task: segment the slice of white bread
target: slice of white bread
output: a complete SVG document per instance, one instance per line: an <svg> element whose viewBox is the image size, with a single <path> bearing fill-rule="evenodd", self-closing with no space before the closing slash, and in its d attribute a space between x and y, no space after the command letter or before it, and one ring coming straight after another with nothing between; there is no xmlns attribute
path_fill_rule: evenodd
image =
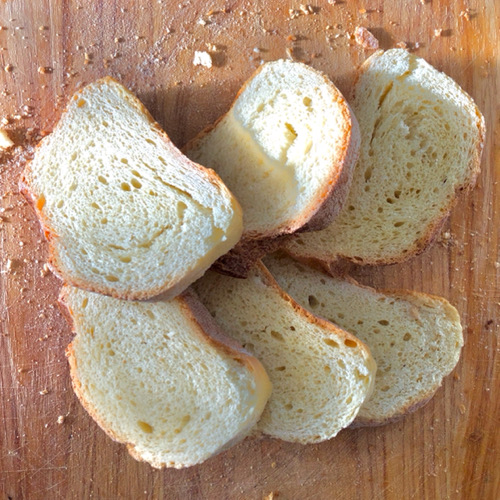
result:
<svg viewBox="0 0 500 500"><path fill-rule="evenodd" d="M281 290L261 262L251 270L247 279L239 279L215 273L211 271L193 285L200 298L225 332L238 341L262 362L273 385L273 392L258 424L258 429L268 435L288 441L303 443L316 443L331 438L354 420L360 407L373 388L376 366L368 349L356 338L332 324L309 313Z"/></svg>
<svg viewBox="0 0 500 500"><path fill-rule="evenodd" d="M263 64L241 89L231 109L214 124L189 142L183 149L191 159L215 170L240 202L243 209L244 232L240 244L217 263L219 269L235 276L244 276L255 261L272 247L275 240L299 230L315 230L325 227L337 214L346 198L359 148L359 129L355 118L341 93L325 75L301 63L283 60Z"/></svg>
<svg viewBox="0 0 500 500"><path fill-rule="evenodd" d="M354 423L356 425L381 425L397 419L419 408L429 400L441 384L444 377L452 371L458 362L463 343L462 330L457 310L442 298L409 291L381 292L359 284L349 278L334 278L286 258L273 255L265 259L266 265L281 287L296 300L313 313L325 318L355 335L369 347L378 367L374 390L371 398L363 404Z"/></svg>
<svg viewBox="0 0 500 500"><path fill-rule="evenodd" d="M360 125L362 142L361 150L348 198L341 213L329 227L320 232L297 235L285 243L286 250L297 258L311 259L332 265L345 259L361 264L388 264L402 261L421 252L432 242L452 208L460 191L473 187L479 171L485 133L484 119L472 99L449 77L435 69L424 60L402 49L375 52L362 66L354 91L352 106Z"/></svg>
<svg viewBox="0 0 500 500"><path fill-rule="evenodd" d="M192 292L187 292L169 301L126 301L64 285L59 299L69 313L76 336L67 349L74 390L87 411L112 439L126 444L131 455L156 467L185 467L200 463L245 437L255 425L271 392L271 386L263 366L232 340L222 335L213 319Z"/></svg>
<svg viewBox="0 0 500 500"><path fill-rule="evenodd" d="M220 256L225 253L239 240L242 230L242 214L238 203L215 173L192 162L178 150L136 97L110 77L95 81L75 94L55 130L40 143L21 180L21 190L34 206L50 245L50 264L57 274L72 285L126 299L143 299L162 293L167 297L175 296L200 276Z"/></svg>

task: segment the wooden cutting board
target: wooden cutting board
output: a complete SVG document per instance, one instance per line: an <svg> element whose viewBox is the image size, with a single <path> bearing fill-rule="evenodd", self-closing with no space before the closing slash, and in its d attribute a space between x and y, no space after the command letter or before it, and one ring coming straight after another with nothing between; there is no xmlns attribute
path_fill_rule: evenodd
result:
<svg viewBox="0 0 500 500"><path fill-rule="evenodd" d="M32 212L17 191L20 166L4 159L0 167L1 204L0 233L0 489L3 499L242 499L490 499L499 498L499 361L497 340L500 308L498 247L500 131L498 127L500 85L498 55L500 5L495 0L455 1L318 1L310 2L214 0L210 3L194 0L128 2L116 0L35 1L5 0L0 3L0 113L18 144L28 135L50 130L70 95L83 84L109 73L134 90L179 147L227 109L243 81L264 61L291 56L327 73L344 93L349 94L356 68L371 52L357 45L350 36L357 25L369 28L385 50L401 42L452 77L473 96L485 116L488 132L481 173L476 189L460 199L437 244L421 256L403 265L357 271L357 276L363 283L390 288L413 288L446 297L460 310L466 341L460 364L427 406L398 423L379 428L343 431L336 439L318 445L300 446L269 439L250 439L199 466L184 470L156 470L129 457L123 446L111 441L85 413L71 390L64 350L72 336L55 303L60 282L43 268L47 248ZM211 52L213 68L192 65L195 50Z"/></svg>

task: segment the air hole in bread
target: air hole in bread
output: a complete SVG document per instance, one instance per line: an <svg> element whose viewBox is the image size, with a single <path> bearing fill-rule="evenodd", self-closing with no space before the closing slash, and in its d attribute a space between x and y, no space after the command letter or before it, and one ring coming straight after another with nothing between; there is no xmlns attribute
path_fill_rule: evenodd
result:
<svg viewBox="0 0 500 500"><path fill-rule="evenodd" d="M371 179L372 173L372 167L371 169L370 167L365 170L364 175L365 181L367 181Z"/></svg>
<svg viewBox="0 0 500 500"><path fill-rule="evenodd" d="M98 176L98 181L105 185L108 185L108 182L106 178L101 175Z"/></svg>
<svg viewBox="0 0 500 500"><path fill-rule="evenodd" d="M324 343L329 346L335 348L339 348L339 344L335 341L332 339L326 338L325 340L324 338Z"/></svg>
<svg viewBox="0 0 500 500"><path fill-rule="evenodd" d="M137 423L140 429L144 432L149 434L153 432L153 428L149 423L142 421L139 420Z"/></svg>
<svg viewBox="0 0 500 500"><path fill-rule="evenodd" d="M265 106L265 104L264 103L260 103L257 107L256 110L258 113L262 112Z"/></svg>
<svg viewBox="0 0 500 500"><path fill-rule="evenodd" d="M383 326L387 326L389 325L389 321L385 320L379 320L378 323Z"/></svg>
<svg viewBox="0 0 500 500"><path fill-rule="evenodd" d="M337 318L344 319L345 315L344 314L339 312L337 315L339 317Z"/></svg>
<svg viewBox="0 0 500 500"><path fill-rule="evenodd" d="M349 205L348 208L349 211L351 211L355 210L355 207L353 205Z"/></svg>
<svg viewBox="0 0 500 500"><path fill-rule="evenodd" d="M119 256L119 260L124 263L130 263L131 261L131 257L129 256Z"/></svg>
<svg viewBox="0 0 500 500"><path fill-rule="evenodd" d="M297 134L293 126L289 123L285 123L285 126L289 132L293 135L294 138L297 137Z"/></svg>
<svg viewBox="0 0 500 500"><path fill-rule="evenodd" d="M152 310L148 309L147 311L146 309L146 313L149 318L153 320L155 319L155 316Z"/></svg>
<svg viewBox="0 0 500 500"><path fill-rule="evenodd" d="M394 227L400 227L406 223L403 221L399 221L395 223L394 222Z"/></svg>
<svg viewBox="0 0 500 500"><path fill-rule="evenodd" d="M136 189L140 189L142 186L142 184L136 179L134 177L131 181L132 186L136 188Z"/></svg>
<svg viewBox="0 0 500 500"><path fill-rule="evenodd" d="M293 405L289 403L287 404L285 404L284 407L286 410L291 410L293 409Z"/></svg>
<svg viewBox="0 0 500 500"><path fill-rule="evenodd" d="M119 278L113 275L106 275L106 277L105 277L107 281L112 282L118 282L119 280Z"/></svg>
<svg viewBox="0 0 500 500"><path fill-rule="evenodd" d="M325 364L324 369L325 373L331 373L331 369L330 366L326 365Z"/></svg>
<svg viewBox="0 0 500 500"><path fill-rule="evenodd" d="M109 125L107 121L104 120L103 119L102 124L104 127L108 127Z"/></svg>
<svg viewBox="0 0 500 500"><path fill-rule="evenodd" d="M92 267L90 268L91 272L93 272L95 274L100 274L100 273L98 269L94 267Z"/></svg>
<svg viewBox="0 0 500 500"><path fill-rule="evenodd" d="M58 207L56 208L62 208L64 203L64 201L63 200L59 200L56 206Z"/></svg>
<svg viewBox="0 0 500 500"><path fill-rule="evenodd" d="M91 207L95 209L99 209L101 208L96 202L92 202L91 205Z"/></svg>
<svg viewBox="0 0 500 500"><path fill-rule="evenodd" d="M84 298L84 301L83 299L81 307L84 308L88 305L88 298Z"/></svg>
<svg viewBox="0 0 500 500"><path fill-rule="evenodd" d="M403 336L403 340L405 341L409 341L411 338L412 337L410 333L408 332Z"/></svg>
<svg viewBox="0 0 500 500"><path fill-rule="evenodd" d="M74 191L77 187L77 183L75 182L71 184L69 188L70 191Z"/></svg>
<svg viewBox="0 0 500 500"><path fill-rule="evenodd" d="M131 189L130 185L128 183L124 182L122 182L120 186L123 191L130 191Z"/></svg>
<svg viewBox="0 0 500 500"><path fill-rule="evenodd" d="M152 140L148 138L144 139L146 140L146 142L154 146L156 146L156 143Z"/></svg>
<svg viewBox="0 0 500 500"><path fill-rule="evenodd" d="M346 345L348 347L354 348L358 347L358 343L351 339L345 339L344 341L344 345Z"/></svg>
<svg viewBox="0 0 500 500"><path fill-rule="evenodd" d="M309 295L308 298L308 302L310 307L312 308L316 308L319 304L319 302L317 298L313 295Z"/></svg>
<svg viewBox="0 0 500 500"><path fill-rule="evenodd" d="M312 103L312 99L309 97L305 96L303 99L303 102L305 106L310 107Z"/></svg>
<svg viewBox="0 0 500 500"><path fill-rule="evenodd" d="M282 334L272 329L270 333L272 337L280 341L284 341Z"/></svg>
<svg viewBox="0 0 500 500"><path fill-rule="evenodd" d="M108 219L107 218L103 218L99 221L102 222L100 223L104 225L108 223Z"/></svg>
<svg viewBox="0 0 500 500"><path fill-rule="evenodd" d="M284 371L286 370L286 366L278 366L280 367L276 367L275 370L278 371Z"/></svg>

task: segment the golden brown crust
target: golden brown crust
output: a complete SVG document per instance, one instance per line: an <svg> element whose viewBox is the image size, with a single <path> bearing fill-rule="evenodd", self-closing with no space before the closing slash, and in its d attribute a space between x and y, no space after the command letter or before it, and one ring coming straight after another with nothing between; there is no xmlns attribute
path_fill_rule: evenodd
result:
<svg viewBox="0 0 500 500"><path fill-rule="evenodd" d="M144 300L172 290L176 294L181 291L193 281L188 279L194 272L187 275L179 274L174 282L168 282L161 286L152 287L148 290L134 291L131 287L128 291L120 292L110 287L92 283L82 278L75 277L68 273L59 257L57 241L59 237L53 229L38 203L39 197L28 181L32 160L27 163L19 181L19 188L21 193L33 208L38 218L49 247L49 265L52 271L60 278L80 288L90 291L113 296L120 299L133 300ZM238 202L219 177L213 170L204 167L190 160L174 145L167 134L162 129L139 99L114 78L107 76L89 85L98 86L113 85L118 86L120 92L128 103L140 113L156 131L171 155L181 164L185 165L189 170L194 171L219 190L223 198L230 199L234 212L241 217L242 211ZM88 86L80 89L71 97L67 106L54 130L63 127L67 118L70 103L84 93ZM42 147L52 139L50 133L37 144L34 154ZM181 290L177 290L180 286Z"/></svg>

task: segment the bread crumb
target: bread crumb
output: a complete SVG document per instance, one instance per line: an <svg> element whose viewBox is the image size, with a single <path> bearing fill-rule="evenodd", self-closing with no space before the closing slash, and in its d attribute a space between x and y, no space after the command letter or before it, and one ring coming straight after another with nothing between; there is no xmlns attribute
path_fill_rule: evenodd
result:
<svg viewBox="0 0 500 500"><path fill-rule="evenodd" d="M459 16L464 18L466 21L470 21L471 19L471 13L469 8L466 9L460 12Z"/></svg>
<svg viewBox="0 0 500 500"><path fill-rule="evenodd" d="M57 419L57 423L59 424L63 424L65 420L65 416L63 415L59 415Z"/></svg>
<svg viewBox="0 0 500 500"><path fill-rule="evenodd" d="M302 12L305 15L309 15L314 14L314 9L312 5L310 5L300 4L299 8Z"/></svg>
<svg viewBox="0 0 500 500"><path fill-rule="evenodd" d="M38 27L39 31L44 31L49 29L48 26L46 26L42 25Z"/></svg>
<svg viewBox="0 0 500 500"><path fill-rule="evenodd" d="M396 46L397 48L408 49L408 44L406 43L407 42L401 41L397 43L396 42Z"/></svg>
<svg viewBox="0 0 500 500"><path fill-rule="evenodd" d="M494 266L496 269L500 268L500 262L496 261L494 264Z"/></svg>
<svg viewBox="0 0 500 500"><path fill-rule="evenodd" d="M49 67L44 67L40 66L42 67L38 67L38 73L45 74L49 74L53 72L53 68Z"/></svg>
<svg viewBox="0 0 500 500"><path fill-rule="evenodd" d="M43 395L47 395L49 393L48 389L44 389L38 392L40 393L38 394Z"/></svg>
<svg viewBox="0 0 500 500"><path fill-rule="evenodd" d="M434 37L440 37L442 34L443 33L443 29L441 28L437 29L434 29Z"/></svg>
<svg viewBox="0 0 500 500"><path fill-rule="evenodd" d="M14 146L14 142L11 139L8 134L4 129L0 129L0 149L6 150Z"/></svg>
<svg viewBox="0 0 500 500"><path fill-rule="evenodd" d="M40 272L41 276L44 277L48 275L50 271L49 265L46 263L45 263L42 268Z"/></svg>
<svg viewBox="0 0 500 500"><path fill-rule="evenodd" d="M269 494L264 497L263 496L263 500L273 500L279 496L278 492L270 492Z"/></svg>
<svg viewBox="0 0 500 500"><path fill-rule="evenodd" d="M4 70L7 72L12 72L14 68L14 66L13 65L9 63L10 64L8 64L4 66Z"/></svg>
<svg viewBox="0 0 500 500"><path fill-rule="evenodd" d="M377 38L368 30L364 27L358 26L354 32L354 37L356 42L365 49L374 50L379 48L379 42Z"/></svg>
<svg viewBox="0 0 500 500"><path fill-rule="evenodd" d="M194 57L193 60L193 65L196 66L203 66L207 68L211 68L213 64L212 56L207 52L205 51L195 51Z"/></svg>

